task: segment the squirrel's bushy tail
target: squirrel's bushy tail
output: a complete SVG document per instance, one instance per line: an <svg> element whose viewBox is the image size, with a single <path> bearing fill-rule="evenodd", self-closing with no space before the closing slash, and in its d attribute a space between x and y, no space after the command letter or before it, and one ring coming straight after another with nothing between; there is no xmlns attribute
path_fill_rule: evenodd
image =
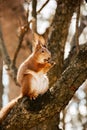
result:
<svg viewBox="0 0 87 130"><path fill-rule="evenodd" d="M22 97L21 95L11 101L4 107L0 110L0 123L4 120L10 111L14 106L18 100L18 99Z"/></svg>

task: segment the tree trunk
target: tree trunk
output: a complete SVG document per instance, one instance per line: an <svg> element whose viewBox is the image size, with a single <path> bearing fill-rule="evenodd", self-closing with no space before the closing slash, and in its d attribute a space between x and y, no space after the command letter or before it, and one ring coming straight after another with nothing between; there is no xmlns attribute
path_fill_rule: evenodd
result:
<svg viewBox="0 0 87 130"><path fill-rule="evenodd" d="M55 16L53 22L52 27L53 25L53 29L54 31L52 33L51 39L49 41L49 48L52 54L53 60L55 60L56 64L55 69L54 67L50 73L49 72L50 86L51 86L56 82L61 75L62 71L63 73L64 63L64 51L67 38L68 34L68 30L70 25L71 19L73 15L73 14L78 6L79 6L79 2L78 4L79 1L81 5L81 1L78 0L76 4L76 1L74 0L70 0L72 1L66 0L66 3L65 1L61 1L57 0L57 7ZM50 120L48 118L49 125L47 124L48 127L47 130L49 129L49 126L52 127L52 130L55 130L56 124L58 125L59 124L59 120L56 117L58 117L61 115L59 114L58 116L58 113L55 117L55 119L54 118ZM51 126L54 126L54 129L53 127ZM58 130L58 127L57 128Z"/></svg>

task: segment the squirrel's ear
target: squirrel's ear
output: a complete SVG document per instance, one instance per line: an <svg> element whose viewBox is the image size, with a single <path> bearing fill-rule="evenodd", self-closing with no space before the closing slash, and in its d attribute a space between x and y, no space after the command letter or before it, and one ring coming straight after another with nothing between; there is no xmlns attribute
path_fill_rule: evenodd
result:
<svg viewBox="0 0 87 130"><path fill-rule="evenodd" d="M45 38L41 35L36 33L34 33L34 41L33 45L36 46L39 42L43 45L47 45L46 44Z"/></svg>
<svg viewBox="0 0 87 130"><path fill-rule="evenodd" d="M42 46L39 40L36 46L36 50L39 50Z"/></svg>
<svg viewBox="0 0 87 130"><path fill-rule="evenodd" d="M37 47L39 38L38 34L34 33L33 34L33 39L32 46L33 44L33 49L34 51Z"/></svg>
<svg viewBox="0 0 87 130"><path fill-rule="evenodd" d="M39 39L39 35L36 33L32 34L34 35L34 39L37 40Z"/></svg>

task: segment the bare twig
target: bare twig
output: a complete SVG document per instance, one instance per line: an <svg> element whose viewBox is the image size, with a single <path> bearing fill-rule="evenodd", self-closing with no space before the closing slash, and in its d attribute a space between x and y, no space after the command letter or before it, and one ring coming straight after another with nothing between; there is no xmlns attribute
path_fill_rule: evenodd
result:
<svg viewBox="0 0 87 130"><path fill-rule="evenodd" d="M32 21L32 30L33 32L37 32L37 14L36 10L37 4L37 0L32 0L32 18L33 16Z"/></svg>
<svg viewBox="0 0 87 130"><path fill-rule="evenodd" d="M20 28L21 30L20 29L21 33L19 37L19 42L18 46L14 55L13 61L13 65L16 65L16 61L19 51L20 51L23 40L24 37L29 28L29 27L30 26L27 25L23 26Z"/></svg>
<svg viewBox="0 0 87 130"><path fill-rule="evenodd" d="M7 49L5 45L2 33L1 26L0 27L0 50L2 51L3 59L8 68L6 69L10 70L10 73L9 73L16 83L16 79L17 69L15 65L13 66L12 67L12 62L9 55L8 54Z"/></svg>
<svg viewBox="0 0 87 130"><path fill-rule="evenodd" d="M18 46L14 55L13 62L13 66L16 65L16 61L19 51L20 51L23 40L23 39L25 35L28 31L29 30L29 26L32 21L28 22L29 12L29 8L27 8L27 15L26 13L27 17L27 22L26 20L27 24L25 25L20 27L19 30L19 42Z"/></svg>
<svg viewBox="0 0 87 130"><path fill-rule="evenodd" d="M78 28L78 36L80 36L86 26L87 26L86 23L87 19L86 21L87 17L85 16L81 16L81 20L80 25ZM72 49L76 44L75 41L76 43L76 33L75 33L72 39L70 45L71 43L71 51Z"/></svg>
<svg viewBox="0 0 87 130"><path fill-rule="evenodd" d="M0 49L2 52L3 58L8 67L9 68L10 68L11 60L6 48L3 38L1 26L0 24Z"/></svg>
<svg viewBox="0 0 87 130"><path fill-rule="evenodd" d="M76 52L77 50L76 46L73 46L73 47L69 53L68 57L64 60L63 72L66 68L67 68L76 57L77 56ZM79 45L80 51L82 48L86 48L85 47L87 43L87 42L82 45Z"/></svg>
<svg viewBox="0 0 87 130"><path fill-rule="evenodd" d="M79 52L79 32L78 27L80 14L80 1L78 1L77 13L76 26L76 41L77 53Z"/></svg>
<svg viewBox="0 0 87 130"><path fill-rule="evenodd" d="M49 1L50 0L47 0L37 12L37 14L41 12L41 11L46 5Z"/></svg>
<svg viewBox="0 0 87 130"><path fill-rule="evenodd" d="M29 12L29 8L27 8L27 15L26 13L27 17L27 20L25 25L20 27L19 28L19 33L18 31L19 35L18 33L19 37L19 43L17 47L16 52L15 52L13 60L11 64L11 68L14 68L15 68L15 71L13 72L14 74L14 78L16 82L16 78L17 70L15 67L16 65L16 61L17 57L22 45L23 40L25 35L28 31L29 30L29 26L32 21L28 22ZM28 4L29 4L29 3L28 2ZM12 70L13 70L14 69L12 69Z"/></svg>

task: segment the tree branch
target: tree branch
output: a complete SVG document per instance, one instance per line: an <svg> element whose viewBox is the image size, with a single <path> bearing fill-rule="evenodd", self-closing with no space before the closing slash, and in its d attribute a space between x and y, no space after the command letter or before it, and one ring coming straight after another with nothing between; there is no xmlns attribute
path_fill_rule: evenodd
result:
<svg viewBox="0 0 87 130"><path fill-rule="evenodd" d="M6 48L5 45L2 34L1 25L0 26L0 49L2 52L3 57L5 62L8 66L9 69L11 62L11 60L9 56Z"/></svg>
<svg viewBox="0 0 87 130"><path fill-rule="evenodd" d="M77 54L77 52L76 54L77 50L76 46L74 46L69 53L68 57L64 60L63 72L69 65L69 63L70 65L72 61L76 58ZM79 45L79 48L80 50L85 47L86 43L82 44L84 45Z"/></svg>
<svg viewBox="0 0 87 130"><path fill-rule="evenodd" d="M86 23L87 19L87 16L81 16L80 20L81 18L80 26L78 28L78 38L80 36L84 29L87 25L87 21ZM71 50L76 44L75 45L76 39L76 33L75 33L71 41L70 46L71 44Z"/></svg>
<svg viewBox="0 0 87 130"><path fill-rule="evenodd" d="M10 74L13 78L16 83L16 78L17 70L16 66L14 66L13 67L12 62L9 55L8 54L5 44L3 38L2 34L1 25L0 26L0 49L2 52L3 59L8 68L6 69L10 70L11 73Z"/></svg>
<svg viewBox="0 0 87 130"><path fill-rule="evenodd" d="M77 13L76 26L76 40L75 44L76 42L77 54L79 51L79 31L78 27L80 15L80 4L81 4L79 0L78 1L78 6L76 11Z"/></svg>
<svg viewBox="0 0 87 130"><path fill-rule="evenodd" d="M47 0L43 5L37 12L37 14L41 12L42 9L46 6L49 1L50 0Z"/></svg>
<svg viewBox="0 0 87 130"><path fill-rule="evenodd" d="M32 21L32 30L33 32L37 32L37 15L36 11L37 5L37 0L32 0L32 18L33 16Z"/></svg>
<svg viewBox="0 0 87 130"><path fill-rule="evenodd" d="M18 46L14 55L13 61L13 65L16 65L16 61L19 51L20 51L23 40L23 39L25 35L29 29L29 23L28 23L24 26L20 27L20 31L19 42Z"/></svg>
<svg viewBox="0 0 87 130"><path fill-rule="evenodd" d="M3 130L17 130L25 128L26 130L45 120L49 117L53 117L55 114L56 113L61 111L61 109L65 108L65 107L69 102L70 100L73 96L76 91L82 83L86 80L87 76L87 44L84 45L82 49L81 49L76 57L69 66L62 74L61 78L54 84L50 90L51 91L42 96L37 98L37 100L33 101L31 101L29 100L24 103L23 104L23 99L20 99L11 111L7 117L3 122L1 125L2 128L3 126ZM20 119L19 117L20 115Z"/></svg>
<svg viewBox="0 0 87 130"><path fill-rule="evenodd" d="M56 63L55 68L54 66L54 70L53 68L51 72L50 70L49 78L52 79L52 77L54 77L52 81L51 79L50 85L54 85L52 84L60 77L63 70L64 60L64 53L66 41L67 40L68 30L70 25L71 19L73 15L73 14L76 10L76 9L78 6L78 2L79 0L77 0L77 4L75 0L69 1L70 0L66 0L66 2L58 0L56 1L57 3L56 13L55 15L52 26L53 26L53 31L51 37L49 41L49 50L51 51L53 59ZM80 1L81 4L81 0Z"/></svg>

